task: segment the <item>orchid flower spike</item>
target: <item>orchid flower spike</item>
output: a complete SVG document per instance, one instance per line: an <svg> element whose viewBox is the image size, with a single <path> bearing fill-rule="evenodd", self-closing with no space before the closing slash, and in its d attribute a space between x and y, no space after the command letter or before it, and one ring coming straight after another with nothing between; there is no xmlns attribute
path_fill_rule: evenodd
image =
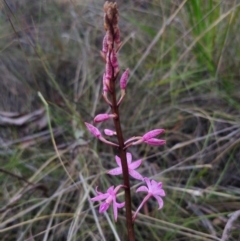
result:
<svg viewBox="0 0 240 241"><path fill-rule="evenodd" d="M137 145L144 142L148 144L154 146L158 146L163 145L167 142L165 140L153 138L154 137L161 134L165 132L165 130L163 129L155 129L151 131L150 131L145 134L135 142L132 142L131 145Z"/></svg>
<svg viewBox="0 0 240 241"><path fill-rule="evenodd" d="M99 209L99 213L102 213L108 210L108 209L112 202L113 204L113 206L114 220L117 221L118 211L119 208L123 208L125 204L125 202L121 203L117 203L116 199L116 195L120 188L123 187L125 186L123 185L118 185L115 189L114 186L109 187L106 193L99 192L96 187L96 193L99 194L95 197L90 199L92 200L90 201L100 201L104 199L106 200L104 202L100 204Z"/></svg>
<svg viewBox="0 0 240 241"><path fill-rule="evenodd" d="M159 207L160 210L163 206L163 201L161 197L165 196L165 192L162 188L162 184L161 182L157 183L155 180L151 180L151 182L146 176L144 179L145 183L146 181L147 186L141 186L135 191L138 192L147 192L147 194L141 203L133 216L133 219L134 221L139 211L146 202L150 197L153 197L158 201Z"/></svg>
<svg viewBox="0 0 240 241"><path fill-rule="evenodd" d="M141 174L134 170L137 168L141 165L142 161L141 159L134 162L132 162L132 157L131 153L128 152L127 155L127 162L129 175L130 175L134 178L139 180L143 180L143 178ZM108 172L108 174L113 175L119 175L123 173L122 168L122 166L120 157L116 156L115 155L115 159L119 167L113 169Z"/></svg>

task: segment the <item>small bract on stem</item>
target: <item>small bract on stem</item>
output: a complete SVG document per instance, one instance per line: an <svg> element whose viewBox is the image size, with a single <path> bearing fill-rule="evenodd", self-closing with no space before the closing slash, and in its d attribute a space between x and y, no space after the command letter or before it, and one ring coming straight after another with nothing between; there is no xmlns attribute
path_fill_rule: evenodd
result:
<svg viewBox="0 0 240 241"><path fill-rule="evenodd" d="M154 138L157 136L165 132L163 129L155 129L148 132L142 136L135 136L130 138L126 141L124 141L120 118L119 109L126 94L126 89L130 70L127 68L122 74L120 78L120 87L121 95L119 100L117 100L116 93L116 84L118 76L120 72L118 57L118 51L122 44L120 38L120 31L118 25L118 21L119 17L118 12L117 5L118 4L106 1L104 5L104 26L106 33L103 39L102 49L100 52L105 64L105 72L102 79L103 87L103 98L107 104L111 107L112 114L103 113L96 115L93 122L97 123L105 121L113 120L115 130L105 129L104 132L106 136L116 136L118 143L115 143L104 138L99 130L91 124L85 122L85 124L90 133L103 142L118 149L120 155L115 157L118 167L108 171L108 175L122 175L123 179L123 184L119 185L114 188L114 186L109 187L106 193L99 192L96 188L96 196L91 199L91 201L100 201L104 200L100 205L99 212L102 213L107 211L111 204L113 205L114 220L117 221L118 213L118 209L125 207L127 233L128 237L128 241L135 241L133 222L141 208L147 201L150 197L154 197L157 201L159 205L159 209L163 207L163 201L161 197L165 196L165 192L162 188L162 184L143 176L136 170L142 163L142 159L132 162L132 154L125 151L128 147L144 143L154 146L160 146L165 144L165 140ZM136 192L147 192L147 194L133 215L132 214L132 204L130 184L130 175L133 179L147 182L147 186L142 186L137 189ZM116 196L121 187L124 189L124 202L120 203L116 202Z"/></svg>

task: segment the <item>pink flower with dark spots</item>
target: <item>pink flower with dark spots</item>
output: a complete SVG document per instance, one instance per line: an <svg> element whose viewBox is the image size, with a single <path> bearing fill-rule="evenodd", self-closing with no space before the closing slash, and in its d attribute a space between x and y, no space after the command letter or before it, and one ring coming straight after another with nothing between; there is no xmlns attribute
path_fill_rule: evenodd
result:
<svg viewBox="0 0 240 241"><path fill-rule="evenodd" d="M130 175L134 178L139 180L143 180L143 178L141 174L134 170L137 168L141 165L142 161L141 159L134 162L132 162L132 157L131 153L127 153L127 162L129 175ZM113 175L118 175L122 174L122 166L120 157L116 156L115 155L115 159L119 167L113 169L108 172L108 174Z"/></svg>
<svg viewBox="0 0 240 241"><path fill-rule="evenodd" d="M103 212L107 211L111 204L112 202L113 204L113 206L114 220L117 221L118 211L119 208L123 208L125 204L125 202L121 203L117 203L116 199L116 195L120 188L125 186L123 185L118 185L115 189L114 186L109 187L106 193L99 192L96 187L96 193L99 194L95 197L90 199L92 200L90 201L100 201L105 199L105 201L100 204L99 209L99 213L103 213Z"/></svg>

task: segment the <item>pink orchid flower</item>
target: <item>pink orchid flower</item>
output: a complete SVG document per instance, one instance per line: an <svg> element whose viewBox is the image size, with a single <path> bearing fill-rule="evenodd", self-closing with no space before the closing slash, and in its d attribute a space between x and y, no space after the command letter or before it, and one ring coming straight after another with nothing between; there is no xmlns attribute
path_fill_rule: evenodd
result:
<svg viewBox="0 0 240 241"><path fill-rule="evenodd" d="M131 153L127 153L127 162L129 174L130 175L134 178L139 180L143 180L143 178L141 174L134 170L135 169L139 167L141 165L142 161L141 159L134 162L132 162L132 157ZM122 166L120 157L116 156L115 155L115 159L119 167L113 169L108 172L108 174L113 175L118 175L122 174Z"/></svg>
<svg viewBox="0 0 240 241"><path fill-rule="evenodd" d="M123 187L125 186L123 185L118 185L115 189L114 186L109 187L106 193L99 192L96 187L96 193L99 194L95 197L90 199L92 200L90 201L100 201L104 199L106 200L100 204L99 209L99 213L102 213L108 210L108 209L112 202L113 204L113 206L114 220L117 221L118 212L118 208L123 208L125 204L125 202L121 203L117 203L116 199L116 195L120 188Z"/></svg>
<svg viewBox="0 0 240 241"><path fill-rule="evenodd" d="M161 182L157 183L156 181L152 180L150 181L146 176L144 179L145 183L146 181L147 186L141 186L135 191L138 192L147 192L147 194L141 203L133 216L133 219L134 221L137 215L137 214L144 204L150 197L154 197L158 201L159 207L160 210L163 206L163 201L161 197L165 196L165 192L162 188L162 184Z"/></svg>

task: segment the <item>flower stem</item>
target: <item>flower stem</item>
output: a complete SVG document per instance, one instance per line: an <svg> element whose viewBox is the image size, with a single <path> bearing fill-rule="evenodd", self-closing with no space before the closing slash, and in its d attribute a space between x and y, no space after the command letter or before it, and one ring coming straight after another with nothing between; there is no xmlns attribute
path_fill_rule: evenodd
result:
<svg viewBox="0 0 240 241"><path fill-rule="evenodd" d="M114 123L116 131L119 144L119 149L121 161L125 190L125 198L126 218L126 222L128 234L128 240L131 241L135 241L133 224L132 219L132 218L131 195L129 177L128 167L127 162L126 153L123 136L121 127L119 115L119 111L116 98L115 84L113 81L111 86L112 92L112 113L116 113L118 117L114 119Z"/></svg>

